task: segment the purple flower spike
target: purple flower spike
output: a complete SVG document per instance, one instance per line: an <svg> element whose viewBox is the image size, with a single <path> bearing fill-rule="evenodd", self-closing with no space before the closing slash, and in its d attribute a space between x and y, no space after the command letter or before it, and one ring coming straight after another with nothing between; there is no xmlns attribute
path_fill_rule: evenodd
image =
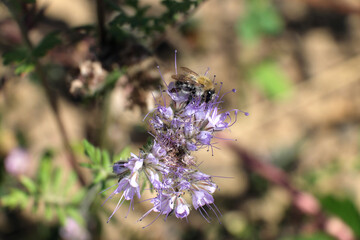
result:
<svg viewBox="0 0 360 240"><path fill-rule="evenodd" d="M161 216L167 217L172 214L179 219L187 218L192 208L198 210L208 223L210 218L205 208L210 209L218 218L219 211L215 205L213 195L217 187L210 176L199 171L197 163L193 153L203 147L214 148L213 138L222 139L215 136L216 132L228 129L235 123L239 112L246 113L236 109L229 111L223 111L220 105L223 101L226 94L237 92L233 90L221 95L222 82L219 89L215 91L215 76L212 81L207 77L208 69L204 75L200 75L187 68L183 68L178 72L175 65L175 74L171 77L176 80L167 84L160 71L160 75L165 85L166 89L161 95L162 100L157 103L156 107L146 115L150 129L149 133L153 137L152 144L145 145L138 155L133 154L124 162L118 162L113 165L113 172L120 177L117 187L109 198L122 193L117 206L110 217L111 218L125 200L130 201L130 207L136 194L140 199L140 190L139 175L144 176L150 189L154 190L154 195L150 202L154 205L138 220L141 221L152 212L159 213L149 225ZM191 199L191 203L186 203L186 196Z"/></svg>

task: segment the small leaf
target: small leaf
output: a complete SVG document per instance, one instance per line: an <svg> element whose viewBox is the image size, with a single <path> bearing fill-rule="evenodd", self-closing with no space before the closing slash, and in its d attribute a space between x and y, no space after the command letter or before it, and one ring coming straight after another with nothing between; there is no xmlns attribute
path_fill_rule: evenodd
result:
<svg viewBox="0 0 360 240"><path fill-rule="evenodd" d="M102 166L106 168L111 166L111 162L109 153L105 150L103 150L102 153Z"/></svg>
<svg viewBox="0 0 360 240"><path fill-rule="evenodd" d="M80 226L84 226L85 225L85 221L83 216L81 214L77 209L72 207L68 207L67 209L66 207L66 212L68 216L74 219Z"/></svg>
<svg viewBox="0 0 360 240"><path fill-rule="evenodd" d="M89 157L92 162L94 162L95 156L95 147L85 139L84 141L83 139L83 144L85 152L85 154Z"/></svg>
<svg viewBox="0 0 360 240"><path fill-rule="evenodd" d="M100 91L102 92L104 91L113 89L116 83L121 76L122 74L123 76L123 71L118 70L120 69L115 69L114 71L110 72L107 76L105 80L105 84L102 90Z"/></svg>
<svg viewBox="0 0 360 240"><path fill-rule="evenodd" d="M86 191L85 189L79 189L81 190L77 190L77 191L73 197L72 197L71 201L73 204L77 204L81 202L84 197L85 197Z"/></svg>
<svg viewBox="0 0 360 240"><path fill-rule="evenodd" d="M324 233L313 233L315 234L307 235L296 236L281 238L281 240L335 240L334 238Z"/></svg>
<svg viewBox="0 0 360 240"><path fill-rule="evenodd" d="M45 217L48 221L51 220L54 214L53 206L50 206L52 205L46 203L45 206Z"/></svg>
<svg viewBox="0 0 360 240"><path fill-rule="evenodd" d="M34 70L35 66L33 63L22 63L18 66L17 66L14 72L17 76L18 75L31 72Z"/></svg>
<svg viewBox="0 0 360 240"><path fill-rule="evenodd" d="M53 190L56 192L61 192L62 188L61 184L62 178L62 170L60 168L56 168L54 171L53 176Z"/></svg>
<svg viewBox="0 0 360 240"><path fill-rule="evenodd" d="M1 197L0 201L3 206L11 207L9 208L14 208L18 207L25 208L27 203L29 202L29 196L24 192L18 189L11 189L11 190L10 194Z"/></svg>
<svg viewBox="0 0 360 240"><path fill-rule="evenodd" d="M80 166L85 167L91 169L95 169L98 168L93 165L94 164L87 163L80 163Z"/></svg>
<svg viewBox="0 0 360 240"><path fill-rule="evenodd" d="M64 208L59 206L56 206L56 210L57 216L61 224L64 225L66 221L66 213Z"/></svg>
<svg viewBox="0 0 360 240"><path fill-rule="evenodd" d="M95 154L94 163L99 164L101 163L101 157L102 153L101 155L101 150L97 148L95 148Z"/></svg>
<svg viewBox="0 0 360 240"><path fill-rule="evenodd" d="M40 189L45 190L50 181L52 172L51 162L51 153L48 152L43 155L38 173L39 187Z"/></svg>
<svg viewBox="0 0 360 240"><path fill-rule="evenodd" d="M56 32L52 32L44 37L42 41L40 42L38 46L37 45L33 51L33 55L37 57L41 57L45 56L47 52L53 48L61 43L61 41L58 37L58 33Z"/></svg>
<svg viewBox="0 0 360 240"><path fill-rule="evenodd" d="M114 156L114 161L112 162L123 161L124 161L130 157L131 150L130 147L125 147L120 153Z"/></svg>
<svg viewBox="0 0 360 240"><path fill-rule="evenodd" d="M37 188L36 184L33 181L33 180L25 176L21 176L20 181L25 187L28 191L29 193L34 194L36 192Z"/></svg>
<svg viewBox="0 0 360 240"><path fill-rule="evenodd" d="M74 172L70 172L69 176L64 187L64 192L65 196L69 194L69 192L73 186L74 186L77 181L78 177L77 176Z"/></svg>
<svg viewBox="0 0 360 240"><path fill-rule="evenodd" d="M95 184L100 182L101 181L105 180L107 176L107 175L104 171L101 171L97 172L93 180L93 184L94 182Z"/></svg>
<svg viewBox="0 0 360 240"><path fill-rule="evenodd" d="M272 6L270 2L259 0L254 0L250 1L246 1L247 6L247 10L242 18L238 20L236 27L237 32L240 37L244 43L249 44L255 44L259 42L260 38L269 35L275 35L281 33L284 25L282 20L280 16L275 7Z"/></svg>
<svg viewBox="0 0 360 240"><path fill-rule="evenodd" d="M3 61L4 65L7 65L11 63L19 63L29 58L30 54L29 50L24 46L22 46L17 48L16 48L4 53L3 56Z"/></svg>
<svg viewBox="0 0 360 240"><path fill-rule="evenodd" d="M263 91L268 98L273 99L280 99L285 97L291 94L292 88L290 83L276 63L272 61L264 61L250 70L250 77L254 83L258 85Z"/></svg>
<svg viewBox="0 0 360 240"><path fill-rule="evenodd" d="M342 219L353 231L357 238L360 238L360 215L358 210L355 205L350 199L346 198L341 199L330 195L328 196L322 197L321 196L320 201L323 207L326 211L335 215Z"/></svg>

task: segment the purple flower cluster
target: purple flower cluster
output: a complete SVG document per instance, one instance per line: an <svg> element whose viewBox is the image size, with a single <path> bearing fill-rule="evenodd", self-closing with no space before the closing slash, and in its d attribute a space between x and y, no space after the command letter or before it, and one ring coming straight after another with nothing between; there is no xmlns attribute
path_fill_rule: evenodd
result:
<svg viewBox="0 0 360 240"><path fill-rule="evenodd" d="M130 209L133 205L135 195L140 199L140 176L144 175L150 184L150 188L156 191L156 196L150 200L154 206L138 220L141 220L152 212L157 212L158 216L154 221L163 214L166 218L172 213L178 218L186 218L190 213L191 208L197 209L208 222L210 217L205 209L211 209L217 217L219 212L214 202L213 194L218 186L213 182L212 177L199 171L195 159L192 155L193 152L203 148L211 149L215 148L213 141L214 133L230 128L236 121L238 115L241 111L235 109L231 111L222 111L219 105L223 102L223 95L219 96L222 83L218 92L204 98L201 86L196 81L196 76L184 76L188 79L192 79L193 83L189 81L187 88L195 87L190 92L175 81L167 85L162 97L162 103L158 103L156 108L152 112L148 122L151 130L149 132L153 138L152 143L140 150L138 155L132 154L126 162L118 162L113 165L113 172L121 177L115 190L109 198L121 193L119 201L109 220L119 208L124 201L130 201ZM210 81L205 75L200 77ZM176 76L179 76L175 65ZM210 82L215 86L214 80ZM169 103L165 103L167 98Z"/></svg>

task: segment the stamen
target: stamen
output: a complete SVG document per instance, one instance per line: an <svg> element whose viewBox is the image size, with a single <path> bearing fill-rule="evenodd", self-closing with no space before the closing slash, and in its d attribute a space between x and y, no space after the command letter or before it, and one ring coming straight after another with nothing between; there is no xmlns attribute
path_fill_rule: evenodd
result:
<svg viewBox="0 0 360 240"><path fill-rule="evenodd" d="M161 87L160 85L160 90L163 101L164 105L162 106L166 107L166 99L161 91Z"/></svg>
<svg viewBox="0 0 360 240"><path fill-rule="evenodd" d="M125 195L122 195L118 202L116 207L113 212L108 219L107 222L108 223L112 217L121 206L122 204L125 200L125 197L123 201L123 196Z"/></svg>
<svg viewBox="0 0 360 240"><path fill-rule="evenodd" d="M222 100L224 96L231 92L235 93L237 91L234 89L231 90L225 93L221 96L219 100Z"/></svg>
<svg viewBox="0 0 360 240"><path fill-rule="evenodd" d="M165 83L165 79L164 79L162 74L160 70L160 66L157 66L157 68L161 77L162 81L163 81L165 86L168 88L168 86L166 82Z"/></svg>
<svg viewBox="0 0 360 240"><path fill-rule="evenodd" d="M148 115L156 110L156 108L152 110L146 114L142 121L144 122Z"/></svg>
<svg viewBox="0 0 360 240"><path fill-rule="evenodd" d="M210 219L209 221L205 215L204 217L204 213L203 215L201 208L199 208L199 211L203 218L209 223L210 223ZM203 210L204 211L206 212L207 211Z"/></svg>
<svg viewBox="0 0 360 240"><path fill-rule="evenodd" d="M177 50L175 50L175 73L177 76Z"/></svg>
<svg viewBox="0 0 360 240"><path fill-rule="evenodd" d="M216 212L211 206L210 204L208 205L207 205L214 213L217 218L219 223L221 224L220 218L219 217Z"/></svg>
<svg viewBox="0 0 360 240"><path fill-rule="evenodd" d="M149 210L144 214L143 215L143 216L138 219L137 222L142 221L147 215L153 211L154 208L155 210L156 206L155 206Z"/></svg>
<svg viewBox="0 0 360 240"><path fill-rule="evenodd" d="M216 205L215 204L214 202L213 205L216 209L218 212L221 217L222 215L220 211Z"/></svg>
<svg viewBox="0 0 360 240"><path fill-rule="evenodd" d="M127 218L131 208L132 205L133 207L133 211L134 211L133 198L130 202L127 214L126 214L125 218Z"/></svg>
<svg viewBox="0 0 360 240"><path fill-rule="evenodd" d="M209 67L208 67L204 75L205 77L210 69Z"/></svg>
<svg viewBox="0 0 360 240"><path fill-rule="evenodd" d="M144 229L149 226L153 223L160 217L162 213L160 212L156 218L147 225L141 228L143 228Z"/></svg>
<svg viewBox="0 0 360 240"><path fill-rule="evenodd" d="M204 211L206 215L209 219L211 221L212 218L211 218L203 206L199 207Z"/></svg>

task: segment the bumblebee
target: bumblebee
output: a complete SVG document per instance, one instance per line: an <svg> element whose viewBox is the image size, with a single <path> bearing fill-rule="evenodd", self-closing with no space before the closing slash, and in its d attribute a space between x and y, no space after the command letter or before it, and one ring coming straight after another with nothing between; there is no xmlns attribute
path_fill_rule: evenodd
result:
<svg viewBox="0 0 360 240"><path fill-rule="evenodd" d="M215 88L214 83L210 79L205 76L201 76L188 68L184 67L180 67L184 73L180 74L172 75L172 78L176 80L175 85L175 91L180 91L184 93L189 95L189 101L196 99L201 98L201 101L209 102L214 99L215 93Z"/></svg>

